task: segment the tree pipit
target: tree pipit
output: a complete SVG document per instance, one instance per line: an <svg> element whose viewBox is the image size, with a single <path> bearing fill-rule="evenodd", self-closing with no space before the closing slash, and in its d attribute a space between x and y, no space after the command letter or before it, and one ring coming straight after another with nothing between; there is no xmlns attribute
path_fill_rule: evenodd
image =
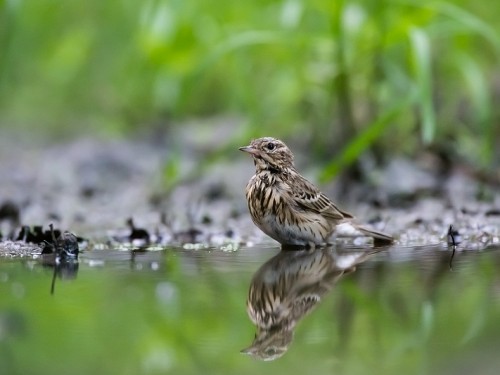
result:
<svg viewBox="0 0 500 375"><path fill-rule="evenodd" d="M267 137L254 140L249 145L238 149L250 154L253 158L256 169L255 175L251 178L246 187L246 196L250 213L254 223L266 234L285 246L319 246L327 244L334 233L340 236L368 236L373 237L375 244L387 244L393 242L392 236L363 226L355 222L353 215L340 209L312 183L299 174L294 165L294 156L285 143L275 138Z"/></svg>

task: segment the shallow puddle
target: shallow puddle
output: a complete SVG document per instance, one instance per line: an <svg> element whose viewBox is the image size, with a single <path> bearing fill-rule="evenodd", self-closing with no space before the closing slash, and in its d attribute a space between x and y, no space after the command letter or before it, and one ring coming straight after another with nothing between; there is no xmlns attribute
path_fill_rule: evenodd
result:
<svg viewBox="0 0 500 375"><path fill-rule="evenodd" d="M56 268L53 286L54 268L38 259L0 259L0 361L4 374L91 374L288 374L417 374L496 373L500 360L495 353L500 346L500 280L497 270L500 264L500 251L493 249L481 251L457 251L450 268L451 251L443 246L381 249L378 253L368 249L326 249L313 252L280 252L276 246L243 248L236 251L168 249L144 252L97 250L82 252L78 266ZM259 329L250 321L246 302L252 285L248 310Z"/></svg>

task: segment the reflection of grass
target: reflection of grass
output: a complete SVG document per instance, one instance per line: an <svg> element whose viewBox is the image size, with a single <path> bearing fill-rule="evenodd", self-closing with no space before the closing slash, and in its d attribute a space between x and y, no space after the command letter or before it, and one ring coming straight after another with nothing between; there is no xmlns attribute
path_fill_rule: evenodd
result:
<svg viewBox="0 0 500 375"><path fill-rule="evenodd" d="M196 116L236 112L248 117L250 133L271 133L284 137L300 131L312 142L318 155L341 155L325 175L331 176L366 149L366 133L370 133L370 140L393 152L410 151L423 144L447 142L450 138L466 158L485 166L491 163L496 133L493 120L498 117L491 96L500 49L497 18L500 8L496 3L459 0L451 2L398 0L393 1L299 0L236 2L225 0L214 2L160 0L140 2L108 1L104 2L66 3L40 0L35 2L5 2L0 7L0 45L0 105L3 124L41 124L61 133L68 132L68 124L113 133L126 131L140 124L154 124ZM416 96L401 107L394 104L414 91ZM394 119L384 127L375 127L389 117Z"/></svg>

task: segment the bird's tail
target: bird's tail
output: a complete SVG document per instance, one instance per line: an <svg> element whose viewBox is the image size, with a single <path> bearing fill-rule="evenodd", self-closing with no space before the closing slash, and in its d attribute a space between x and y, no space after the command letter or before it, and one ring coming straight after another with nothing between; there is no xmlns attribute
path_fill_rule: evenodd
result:
<svg viewBox="0 0 500 375"><path fill-rule="evenodd" d="M386 245L391 243L394 242L394 238L391 235L365 227L361 225L356 226L364 235L368 236L373 237L375 246L376 245Z"/></svg>
<svg viewBox="0 0 500 375"><path fill-rule="evenodd" d="M378 246L382 245L386 245L391 243L395 240L391 235L362 226L349 220L339 224L336 227L336 233L341 236L350 236L348 237L357 236L366 236L373 237L374 241L374 245Z"/></svg>

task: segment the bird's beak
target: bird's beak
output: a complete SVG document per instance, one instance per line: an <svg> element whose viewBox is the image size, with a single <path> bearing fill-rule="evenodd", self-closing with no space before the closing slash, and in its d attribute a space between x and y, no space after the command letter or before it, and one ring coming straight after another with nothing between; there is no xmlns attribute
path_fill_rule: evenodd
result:
<svg viewBox="0 0 500 375"><path fill-rule="evenodd" d="M245 152L249 153L253 155L254 155L258 154L258 150L251 146L243 146L245 147L240 147L239 150Z"/></svg>

